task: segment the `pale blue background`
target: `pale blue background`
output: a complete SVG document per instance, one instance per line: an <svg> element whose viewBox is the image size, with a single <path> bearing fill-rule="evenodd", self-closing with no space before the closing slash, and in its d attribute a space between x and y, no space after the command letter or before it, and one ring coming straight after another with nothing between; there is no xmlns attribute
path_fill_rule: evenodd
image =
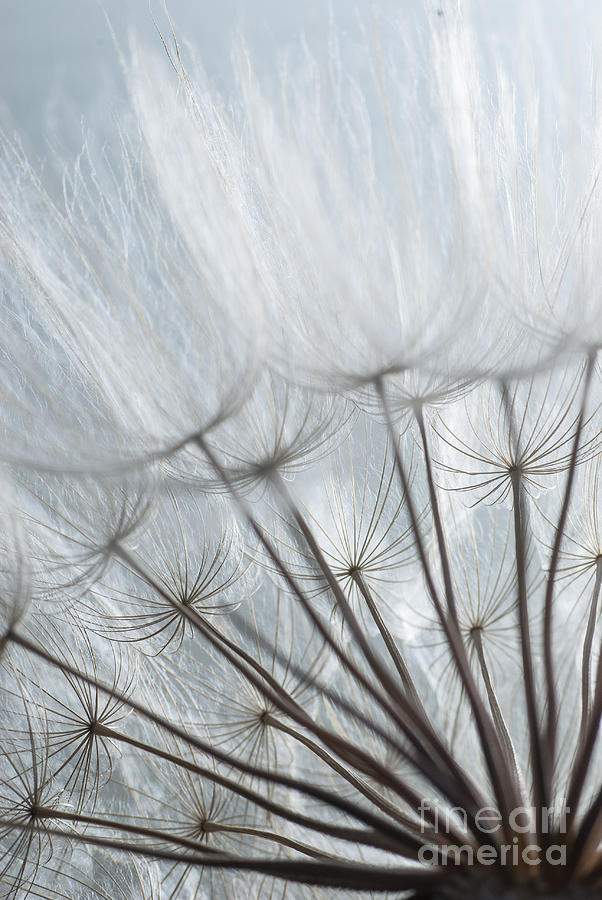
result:
<svg viewBox="0 0 602 900"><path fill-rule="evenodd" d="M95 0L0 0L0 95L15 124L37 142L46 127L55 120L62 104L71 104L77 112L86 113L101 96L107 96L117 79L117 57L100 3ZM304 34L312 45L322 43L328 31L329 5L325 0L304 0L298 3L287 0L169 0L169 10L179 30L199 51L205 67L218 82L227 83L229 75L229 50L234 29L241 28L255 53L267 60L275 58L277 50L295 42ZM146 0L104 0L103 4L121 44L127 45L128 28L132 27L150 43L160 46ZM333 4L338 23L344 28L354 25L358 9L352 0L336 0ZM163 28L166 24L161 2L153 1L153 9ZM359 6L368 11L368 0L360 0ZM400 4L388 3L393 9Z"/></svg>
<svg viewBox="0 0 602 900"><path fill-rule="evenodd" d="M5 127L16 130L39 151L43 134L60 127L66 109L84 117L116 95L117 75L117 56L98 0L0 0L0 99ZM357 17L369 18L369 0L209 0L170 0L169 9L180 30L201 54L205 66L215 80L227 87L229 76L228 49L236 26L245 33L255 56L266 66L273 65L278 52L305 36L314 51L321 52L328 34L329 8L333 13L339 27L353 37L357 29ZM472 0L477 27L510 48L516 42L521 22L540 15L545 20L547 37L552 43L552 52L562 58L563 38L568 25L577 23L595 41L602 29L602 1L594 0ZM103 0L121 44L126 45L129 26L158 46L146 0ZM411 20L422 14L423 0L375 0L384 21L394 16ZM154 10L165 26L160 0L153 0ZM433 9L438 0L426 0ZM452 0L439 0L443 6Z"/></svg>

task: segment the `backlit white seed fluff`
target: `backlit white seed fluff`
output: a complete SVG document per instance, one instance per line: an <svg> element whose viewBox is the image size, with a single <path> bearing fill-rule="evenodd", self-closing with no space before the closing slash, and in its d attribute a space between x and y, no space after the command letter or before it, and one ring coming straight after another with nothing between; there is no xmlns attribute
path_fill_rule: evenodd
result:
<svg viewBox="0 0 602 900"><path fill-rule="evenodd" d="M124 67L128 102L108 140L90 127L77 160L63 163L61 184L27 159L17 140L3 140L0 155L0 729L0 896L12 900L276 900L402 897L411 900L597 899L602 889L601 631L602 345L602 218L598 54L588 58L577 30L570 91L546 33L531 29L529 52L501 45L468 22L459 6L447 2L424 7L421 27L390 27L372 3L360 44L334 31L324 58L307 45L283 59L276 79L265 78L241 40L234 46L234 87L220 93L169 26L153 50L133 40Z"/></svg>

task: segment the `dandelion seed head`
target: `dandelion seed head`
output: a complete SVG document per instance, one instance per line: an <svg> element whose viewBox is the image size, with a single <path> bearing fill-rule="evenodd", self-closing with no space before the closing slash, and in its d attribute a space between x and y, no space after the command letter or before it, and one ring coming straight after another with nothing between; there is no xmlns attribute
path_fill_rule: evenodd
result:
<svg viewBox="0 0 602 900"><path fill-rule="evenodd" d="M383 28L373 3L352 65L334 33L323 65L307 45L283 63L275 91L263 81L242 39L233 49L236 84L230 97L221 96L166 17L160 58L133 38L124 67L130 110L104 152L91 131L56 191L14 140L0 153L0 321L0 455L8 490L0 537L0 745L0 876L10 897L275 898L395 895L417 900L458 897L595 897L602 886L599 722L602 715L600 471L600 128L590 103L599 86L579 62L574 103L556 75L545 81L545 48L532 47L523 74L472 28L460 6L431 7L422 34ZM499 820L495 834L480 827L483 809ZM517 827L516 812L536 811L525 829Z"/></svg>

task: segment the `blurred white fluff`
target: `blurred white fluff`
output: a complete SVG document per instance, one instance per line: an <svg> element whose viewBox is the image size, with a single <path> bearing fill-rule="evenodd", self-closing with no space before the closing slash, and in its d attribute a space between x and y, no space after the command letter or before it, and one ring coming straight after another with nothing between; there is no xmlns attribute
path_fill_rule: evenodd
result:
<svg viewBox="0 0 602 900"><path fill-rule="evenodd" d="M112 153L85 146L74 167L65 168L63 197L53 198L17 146L5 142L0 170L3 301L2 336L3 458L74 467L169 454L234 411L267 358L287 377L338 389L414 368L440 380L524 370L564 347L596 347L601 338L596 229L601 203L596 166L600 127L595 117L576 123L581 139L573 141L563 104L551 110L538 101L531 84L513 83L500 65L491 77L462 18L449 15L434 22L426 60L417 60L401 37L406 57L398 72L389 41L377 46L384 127L357 84L342 68L335 44L327 78L309 55L283 81L281 102L267 100L244 48L237 50L239 94L230 107L214 93L200 69L185 70L179 54L171 57L179 77L161 60L135 45L128 77L133 117ZM554 142L550 123L559 122ZM583 91L595 95L595 82Z"/></svg>

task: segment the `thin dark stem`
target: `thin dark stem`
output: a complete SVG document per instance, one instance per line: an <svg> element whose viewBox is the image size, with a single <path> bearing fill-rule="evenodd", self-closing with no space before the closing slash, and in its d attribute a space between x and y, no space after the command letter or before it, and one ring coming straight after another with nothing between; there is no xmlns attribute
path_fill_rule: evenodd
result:
<svg viewBox="0 0 602 900"><path fill-rule="evenodd" d="M448 609L453 621L457 626L457 617L451 571L439 505L439 501L433 475L430 451L422 410L418 407L415 411L415 417L417 421L421 437L432 511L443 576L446 601Z"/></svg>
<svg viewBox="0 0 602 900"><path fill-rule="evenodd" d="M383 619L369 587L359 569L351 572L350 576L357 586L378 629L384 643L408 695L428 723L429 720L413 681L411 674L391 633Z"/></svg>
<svg viewBox="0 0 602 900"><path fill-rule="evenodd" d="M49 807L41 807L36 810L32 818L39 821L48 819L53 820L66 821L74 824L89 825L100 828L106 828L146 838L151 838L162 843L173 844L182 848L212 855L220 852L212 848L204 846L197 841L156 829L117 820L88 815L81 812L70 812L66 810L56 809Z"/></svg>
<svg viewBox="0 0 602 900"><path fill-rule="evenodd" d="M471 638L474 646L485 687L492 715L499 737L508 759L511 763L517 783L521 782L514 747L502 712L500 707L485 657L481 629L476 627L471 633Z"/></svg>
<svg viewBox="0 0 602 900"><path fill-rule="evenodd" d="M422 409L417 407L415 414L421 437L433 516L448 608L455 629L459 629L449 557L444 532L437 491L433 475L430 449ZM520 777L513 746L496 697L484 656L480 631L476 631L473 637L477 656L483 677L493 720L515 784L520 792Z"/></svg>
<svg viewBox="0 0 602 900"><path fill-rule="evenodd" d="M410 839L401 829L384 819L335 794L310 783L247 763L186 732L163 717L149 710L138 702L70 665L53 657L50 653L15 632L10 632L9 640L63 671L67 672L119 701L157 726L185 742L195 749L245 774L296 790L321 802L334 807L369 826L375 831L402 845Z"/></svg>
<svg viewBox="0 0 602 900"><path fill-rule="evenodd" d="M544 662L546 682L547 702L546 752L547 759L545 789L542 800L545 804L551 795L554 773L557 723L558 719L553 651L553 603L555 583L564 533L577 466L578 455L585 417L587 400L595 364L596 352L592 351L588 355L580 410L574 438L561 510L556 529L546 587L544 606Z"/></svg>
<svg viewBox="0 0 602 900"><path fill-rule="evenodd" d="M461 843L465 842L466 838L453 828L451 822L449 829L440 829L437 824L437 831L427 832L423 827L423 823L409 817L404 814L367 784L347 770L335 759L322 748L308 737L297 732L274 718L271 723L273 727L287 734L304 745L338 774L384 812L412 832L418 833L419 828L423 842L427 840L431 843L448 840L447 836L452 836ZM419 809L422 797L408 787L407 796L403 798L415 809ZM423 819L435 826L435 819L428 810Z"/></svg>
<svg viewBox="0 0 602 900"><path fill-rule="evenodd" d="M534 672L531 643L526 574L526 550L527 544L524 503L521 487L520 471L514 469L511 473L517 579L519 624L521 651L532 762L534 774L535 808L542 811L546 794L543 757L538 723Z"/></svg>
<svg viewBox="0 0 602 900"><path fill-rule="evenodd" d="M209 833L219 833L249 836L257 839L278 844L282 846L315 859L319 859L336 861L340 861L338 857L281 834L265 829L239 825L218 824L207 829Z"/></svg>
<svg viewBox="0 0 602 900"><path fill-rule="evenodd" d="M307 728L334 750L342 758L352 765L361 769L367 769L384 784L403 797L407 786L384 766L354 745L320 725L305 712L275 680L271 674L267 673L268 677L264 679L263 674L266 670L257 663L252 668L247 668L243 652L239 653L237 647L231 642L222 642L220 632L213 628L208 628L204 619L189 606L185 606L169 596L136 562L122 547L117 546L115 551L133 568L137 571L196 628L209 640L212 644L259 692L279 709L303 727ZM419 767L425 767L426 761L412 757L412 764Z"/></svg>
<svg viewBox="0 0 602 900"><path fill-rule="evenodd" d="M580 741L572 771L567 797L567 806L569 810L569 816L572 827L575 822L585 781L588 774L594 748L598 736L600 721L602 717L602 650L599 654L596 675L594 696L585 732ZM602 790L599 795L602 802Z"/></svg>
<svg viewBox="0 0 602 900"><path fill-rule="evenodd" d="M9 820L0 819L0 825L7 825L20 830L40 833L70 841L113 849L153 859L161 859L211 869L251 871L274 877L311 885L360 890L393 891L406 891L438 884L441 873L436 869L425 870L365 865L343 862L275 859L271 858L245 858L223 855L181 854L160 849L143 847L138 844L119 841L86 834L67 833L57 828L34 823L15 823Z"/></svg>
<svg viewBox="0 0 602 900"><path fill-rule="evenodd" d="M602 556L597 558L594 583L582 656L582 705L579 744L584 740L591 715L591 659L593 642L598 614L598 606L600 593L602 585Z"/></svg>
<svg viewBox="0 0 602 900"><path fill-rule="evenodd" d="M313 677L309 683L315 688L316 692L327 699L336 707L367 728L405 761L414 766L413 757L409 756L406 748L380 725L343 697L333 692L322 682ZM273 657L291 672L299 681L308 683L305 671L277 650L270 641L258 633L253 632L253 638L261 648L271 653ZM309 741L316 746L313 741L295 729L290 729L289 733L297 740L301 741L307 746ZM245 621L238 617L238 626L246 635L251 635L251 630ZM287 728L281 720L273 719L273 727L280 728ZM232 613L232 619L237 620L237 613ZM370 776L375 777L374 771L370 769ZM321 753L326 753L325 749L320 747ZM402 821L398 811L397 820Z"/></svg>
<svg viewBox="0 0 602 900"><path fill-rule="evenodd" d="M568 863L568 874L571 875L583 866L587 867L587 861L591 861L590 853L595 856L599 848L602 831L602 789L599 789L593 801L579 827L573 841L571 854Z"/></svg>
<svg viewBox="0 0 602 900"><path fill-rule="evenodd" d="M508 837L507 825L512 808L520 805L520 792L509 770L494 726L483 704L473 677L460 631L458 625L445 614L431 573L426 551L411 493L407 475L396 437L386 395L382 382L379 378L375 383L394 450L397 469L402 487L407 499L407 506L419 556L428 590L449 646L456 669L469 700L476 724L482 751L488 768L499 809L502 815L502 826L504 833Z"/></svg>
<svg viewBox="0 0 602 900"><path fill-rule="evenodd" d="M363 829L355 829L331 824L296 812L275 802L251 789L208 768L204 767L157 747L141 741L131 736L103 726L96 726L96 732L104 737L117 742L126 744L195 774L225 788L264 809L293 823L336 838L374 846L394 852L398 849L391 841L378 839L374 833L368 833Z"/></svg>
<svg viewBox="0 0 602 900"><path fill-rule="evenodd" d="M322 636L344 665L356 679L377 701L382 708L391 715L416 749L418 754L412 761L440 790L452 800L452 804L459 803L467 810L475 810L481 806L474 794L472 786L468 785L465 774L457 765L452 756L440 745L441 757L452 770L461 787L461 795L457 794L457 789L441 771L438 765L432 763L426 755L424 746L418 741L414 730L416 726L423 732L426 724L420 722L416 712L402 695L399 704L406 709L409 722L400 716L399 712L373 685L359 670L355 664L342 652L309 603L307 599L248 509L210 448L200 435L197 442L230 492L241 512L283 577ZM474 821L471 825L477 830ZM390 775L385 768L389 781Z"/></svg>
<svg viewBox="0 0 602 900"><path fill-rule="evenodd" d="M515 462L509 472L513 504L514 539L517 581L519 628L521 653L533 775L535 807L539 811L543 810L545 803L547 778L538 719L530 627L527 584L527 549L529 544L527 527L528 517L521 475L519 439L515 425L512 403L506 383L501 383L502 402L507 415L510 443L513 449ZM537 829L539 840L545 844L545 835L541 834L541 824Z"/></svg>
<svg viewBox="0 0 602 900"><path fill-rule="evenodd" d="M333 594L346 623L350 628L366 659L379 681L385 688L392 702L403 710L404 715L411 713L413 727L421 731L426 740L432 742L435 736L429 719L423 711L424 721L421 721L420 706L417 711L408 708L407 698L400 692L398 687L372 649L349 603L325 557L309 525L291 496L281 477L277 475L274 480L278 490L291 512ZM388 648L398 656L404 683L412 684L411 677L383 623L383 632L388 635ZM369 604L379 620L380 616L370 596ZM358 584L365 585L358 571L352 575L355 581L356 574L359 579ZM361 591L366 600L369 595L368 590Z"/></svg>
<svg viewBox="0 0 602 900"><path fill-rule="evenodd" d="M206 860L212 857L224 858L225 854L215 851L211 848L201 847L195 842L196 854L165 850L161 848L145 846L140 843L131 843L115 838L106 838L73 831L66 831L40 822L33 818L27 821L17 821L6 818L0 818L0 826L7 829L29 832L63 838L69 841L94 846L100 846L149 858L163 859L168 861L193 863L199 865L204 865ZM57 818L51 809L49 818Z"/></svg>

